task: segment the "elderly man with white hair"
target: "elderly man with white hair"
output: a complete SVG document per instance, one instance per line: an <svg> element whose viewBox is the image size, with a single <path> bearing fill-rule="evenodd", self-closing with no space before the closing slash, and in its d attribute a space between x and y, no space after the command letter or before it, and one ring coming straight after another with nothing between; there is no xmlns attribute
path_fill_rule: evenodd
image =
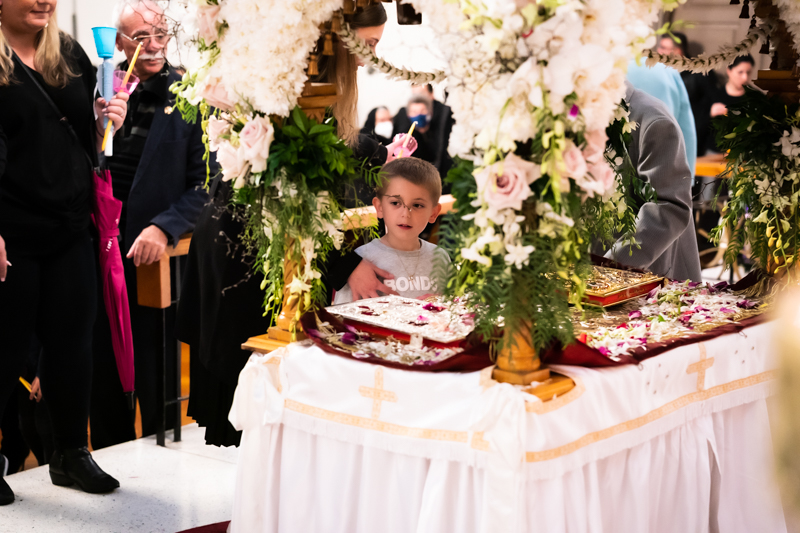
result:
<svg viewBox="0 0 800 533"><path fill-rule="evenodd" d="M169 312L165 324L160 310L139 306L137 300L136 267L153 263L162 257L168 245L176 245L181 235L191 231L208 196L203 187L206 177L205 151L200 123L187 124L178 113L172 113L174 98L168 88L182 77L164 58L171 35L161 6L149 0L120 0L115 9L115 22L118 29L116 46L128 58L118 67L126 71L138 45L143 45L133 70L140 82L130 97L128 115L114 142L114 155L105 160L112 175L114 195L123 202L120 230L131 316L134 351L136 389L142 416L143 434L155 433L157 419L156 384L158 375L157 356L162 347L162 331L166 328L167 360L174 372L177 344L172 335L173 312ZM93 380L91 415L91 444L96 449L135 438L134 426L117 376L109 328L103 313L98 313L94 343L95 376ZM214 174L215 160L210 161Z"/></svg>

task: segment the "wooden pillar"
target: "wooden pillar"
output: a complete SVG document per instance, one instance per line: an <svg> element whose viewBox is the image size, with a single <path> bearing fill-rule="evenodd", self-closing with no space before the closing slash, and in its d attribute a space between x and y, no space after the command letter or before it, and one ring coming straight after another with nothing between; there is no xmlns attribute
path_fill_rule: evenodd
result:
<svg viewBox="0 0 800 533"><path fill-rule="evenodd" d="M298 314L303 312L304 294L292 295L288 288L294 278L299 273L301 266L292 259L294 247L300 245L293 239L286 242L286 252L284 262L284 286L281 312L276 321L276 326L271 327L268 332L269 338L277 341L290 342L301 339L306 337L298 329ZM320 122L324 120L328 109L336 103L338 97L335 85L327 83L315 83L307 82L299 99L298 104L308 117Z"/></svg>

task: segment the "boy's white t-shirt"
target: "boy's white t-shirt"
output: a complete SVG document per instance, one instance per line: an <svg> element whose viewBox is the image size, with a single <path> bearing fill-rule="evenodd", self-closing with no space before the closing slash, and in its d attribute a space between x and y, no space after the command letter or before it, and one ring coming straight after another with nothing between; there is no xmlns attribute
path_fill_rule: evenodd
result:
<svg viewBox="0 0 800 533"><path fill-rule="evenodd" d="M394 280L384 280L385 284L396 291L401 297L416 298L429 294L442 293L437 287L447 280L440 280L436 277L446 272L445 266L450 264L450 259L445 251L433 244L420 239L420 249L416 251L404 251L396 250L386 245L379 238L359 247L354 251L359 255L376 266L394 275ZM337 291L334 300L334 305L353 302L353 294L347 283L341 291Z"/></svg>

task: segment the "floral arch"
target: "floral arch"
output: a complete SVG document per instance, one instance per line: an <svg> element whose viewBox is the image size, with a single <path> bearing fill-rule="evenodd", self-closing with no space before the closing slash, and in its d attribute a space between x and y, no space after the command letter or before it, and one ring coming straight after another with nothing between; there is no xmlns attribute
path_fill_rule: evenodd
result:
<svg viewBox="0 0 800 533"><path fill-rule="evenodd" d="M483 305L476 319L478 330L490 335L500 318L517 341L538 349L555 339L566 343L572 339L570 300L579 303L590 263L586 248L593 236L635 231L635 206L626 204L626 192L639 185L626 169L625 137L632 127L622 102L628 61L644 56L680 69L709 70L742 53L774 31L774 20L755 20L747 39L738 45L692 62L676 61L647 51L654 43L660 10L670 10L686 0L404 0L429 19L447 57L446 72L418 73L393 67L374 55L345 23L348 14L378 0L193 0L200 62L176 89L182 111L189 115L202 111L210 149L216 152L226 180L233 180L239 202L249 205L250 236L256 239L269 309L279 309L284 284L298 314L321 300L318 262L341 241L341 210L329 187L311 187L274 168L292 137L285 130L287 124L306 136L312 131L328 136L332 130L303 118L295 108L307 83L310 56L322 33L339 39L352 51L391 76L419 83L448 80L449 103L456 121L450 143L462 161L451 175L458 214L447 226L459 268L449 285L453 294L466 295ZM781 17L794 37L800 32L800 8L791 0L777 0ZM349 170L347 148L330 138L320 142L339 156L327 161L341 178ZM283 213L288 199L302 197L306 211L289 221ZM209 104L218 112L207 118Z"/></svg>

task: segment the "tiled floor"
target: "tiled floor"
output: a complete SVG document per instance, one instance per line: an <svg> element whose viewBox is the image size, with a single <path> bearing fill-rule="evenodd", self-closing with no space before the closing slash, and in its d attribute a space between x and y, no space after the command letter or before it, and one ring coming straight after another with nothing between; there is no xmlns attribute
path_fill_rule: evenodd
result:
<svg viewBox="0 0 800 533"><path fill-rule="evenodd" d="M108 495L89 495L73 487L56 487L50 482L47 467L37 468L9 476L7 480L18 498L11 506L0 507L0 533L97 533L160 532L173 533L190 528L230 519L236 465L237 449L206 446L203 439L203 429L192 425L183 427L183 442L173 443L168 432L167 448L157 447L154 437L141 439L97 451L92 454L100 466L120 481L121 488Z"/></svg>

